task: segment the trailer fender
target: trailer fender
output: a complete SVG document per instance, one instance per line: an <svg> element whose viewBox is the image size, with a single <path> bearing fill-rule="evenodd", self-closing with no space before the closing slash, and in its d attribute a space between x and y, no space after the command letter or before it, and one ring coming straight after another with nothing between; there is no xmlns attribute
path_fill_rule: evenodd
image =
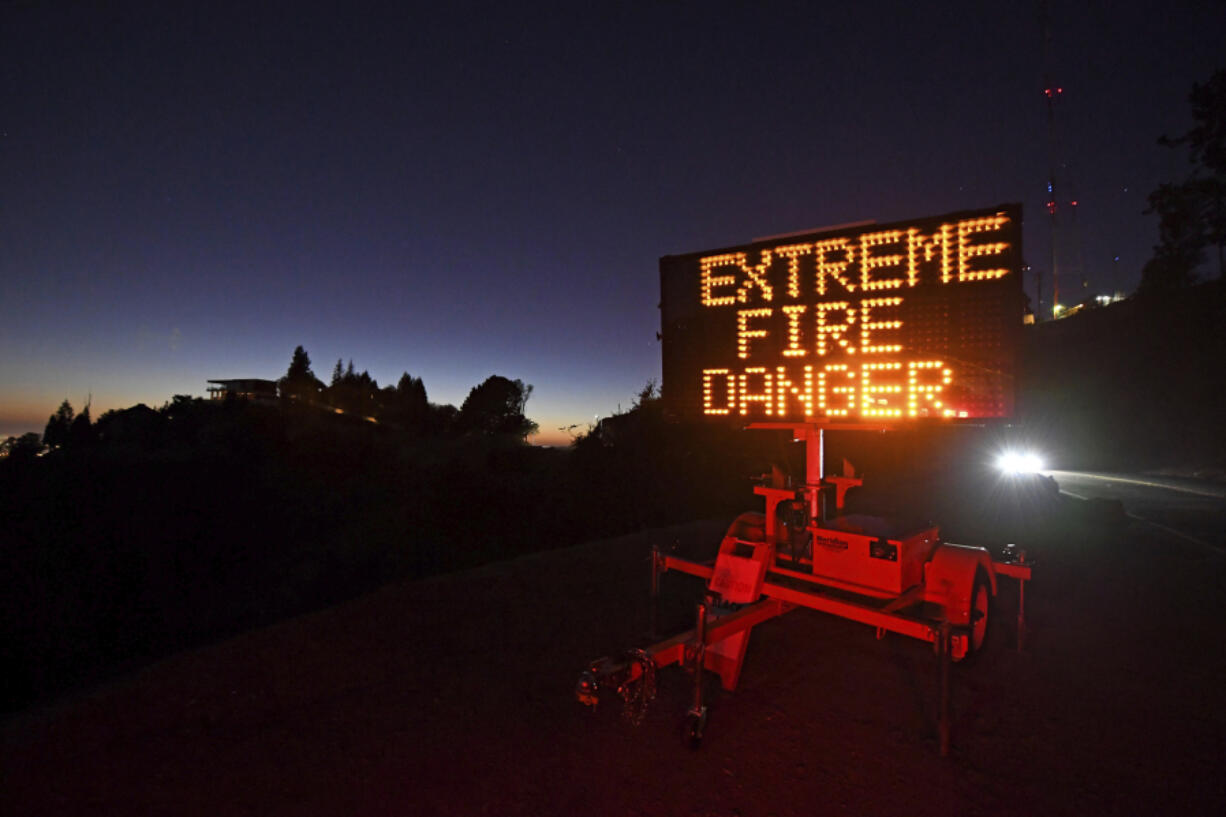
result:
<svg viewBox="0 0 1226 817"><path fill-rule="evenodd" d="M985 548L945 543L938 546L931 559L925 566L925 585L924 600L942 605L951 623L956 626L967 626L970 622L971 597L977 572L981 567L988 579L990 592L994 597L997 591L996 578L990 554Z"/></svg>
<svg viewBox="0 0 1226 817"><path fill-rule="evenodd" d="M749 512L740 514L733 522L721 543L708 589L718 594L726 601L741 604L757 601L761 595L761 589L767 568L774 560L774 549L772 544L766 541L765 530L765 517L762 513Z"/></svg>

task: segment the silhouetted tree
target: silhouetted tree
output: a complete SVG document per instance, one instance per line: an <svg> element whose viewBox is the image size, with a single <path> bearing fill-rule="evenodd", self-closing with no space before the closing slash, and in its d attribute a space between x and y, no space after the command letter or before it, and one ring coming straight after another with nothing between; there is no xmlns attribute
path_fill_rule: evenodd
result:
<svg viewBox="0 0 1226 817"><path fill-rule="evenodd" d="M90 408L87 404L83 409L73 420L69 428L68 439L68 447L79 448L91 444L96 439L95 430L91 421Z"/></svg>
<svg viewBox="0 0 1226 817"><path fill-rule="evenodd" d="M425 429L429 405L424 384L420 378L414 378L405 371L396 386L384 388L379 394L380 412L380 419L408 428Z"/></svg>
<svg viewBox="0 0 1226 817"><path fill-rule="evenodd" d="M661 392L655 378L648 380L643 387L637 394L632 406L632 410L651 410L659 406L661 402Z"/></svg>
<svg viewBox="0 0 1226 817"><path fill-rule="evenodd" d="M340 359L334 368L331 385L325 390L325 398L328 404L349 413L365 417L378 415L380 407L378 382L364 370L360 375L356 373L354 363L350 360L347 367L342 371Z"/></svg>
<svg viewBox="0 0 1226 817"><path fill-rule="evenodd" d="M415 378L404 372L397 385L397 390L403 399L411 403L420 404L423 408L428 403L426 390L423 382L421 378Z"/></svg>
<svg viewBox="0 0 1226 817"><path fill-rule="evenodd" d="M278 382L282 396L310 403L316 401L323 386L311 369L311 361L303 346L299 345L295 349L286 375Z"/></svg>
<svg viewBox="0 0 1226 817"><path fill-rule="evenodd" d="M406 371L400 379L396 389L399 400L409 423L414 424L421 423L429 409L429 402L422 378L411 377Z"/></svg>
<svg viewBox="0 0 1226 817"><path fill-rule="evenodd" d="M163 405L160 412L167 417L173 417L177 415L184 415L189 413L204 402L201 398L197 398L190 395L178 394L172 396L172 400Z"/></svg>
<svg viewBox="0 0 1226 817"><path fill-rule="evenodd" d="M458 427L460 412L456 407L450 404L439 404L429 403L426 415L426 429L435 434L444 435L452 433Z"/></svg>
<svg viewBox="0 0 1226 817"><path fill-rule="evenodd" d="M538 429L537 424L526 417L524 411L533 388L519 380L513 380L497 375L491 375L481 384L473 388L460 408L458 420L461 430L489 434L511 434L523 439Z"/></svg>
<svg viewBox="0 0 1226 817"><path fill-rule="evenodd" d="M302 379L308 377L314 377L309 356L303 346L299 345L294 350L287 376L294 379Z"/></svg>
<svg viewBox="0 0 1226 817"><path fill-rule="evenodd" d="M362 416L375 416L378 412L378 395L379 389L377 381L364 369L361 375L357 376L355 384L358 401L358 410Z"/></svg>
<svg viewBox="0 0 1226 817"><path fill-rule="evenodd" d="M69 401L65 399L56 411L49 419L43 434L43 441L50 449L58 449L68 444L71 427L75 413Z"/></svg>
<svg viewBox="0 0 1226 817"><path fill-rule="evenodd" d="M1196 281L1195 269L1204 261L1205 253L1200 211L1202 203L1199 193L1193 185L1185 184L1163 184L1149 196L1150 208L1145 212L1159 214L1159 243L1154 246L1154 255L1144 266L1138 294L1153 294L1185 288Z"/></svg>
<svg viewBox="0 0 1226 817"><path fill-rule="evenodd" d="M1180 182L1163 184L1149 195L1147 213L1159 214L1159 244L1154 247L1154 257L1144 268L1140 292L1154 292L1187 286L1195 280L1195 269L1202 264L1208 247L1217 247L1219 278L1226 277L1226 69L1217 71L1206 84L1194 84L1189 99L1195 124L1189 131L1178 137L1160 137L1159 143L1168 147L1187 145L1192 168L1187 178Z"/></svg>

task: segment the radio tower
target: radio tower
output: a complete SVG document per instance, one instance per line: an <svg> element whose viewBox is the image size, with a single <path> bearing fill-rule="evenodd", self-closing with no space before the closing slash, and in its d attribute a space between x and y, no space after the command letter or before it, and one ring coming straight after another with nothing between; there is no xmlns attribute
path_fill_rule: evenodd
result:
<svg viewBox="0 0 1226 817"><path fill-rule="evenodd" d="M1060 132L1056 111L1064 89L1052 77L1053 55L1052 28L1047 0L1039 0L1039 19L1043 42L1043 68L1044 94L1046 98L1049 167L1046 207L1049 213L1050 233L1050 264L1052 283L1052 302L1051 317L1059 317L1060 277L1072 275L1079 281L1083 298L1087 283L1082 265L1081 250L1076 214L1078 203ZM1040 273L1037 277L1038 316L1042 313L1042 281Z"/></svg>

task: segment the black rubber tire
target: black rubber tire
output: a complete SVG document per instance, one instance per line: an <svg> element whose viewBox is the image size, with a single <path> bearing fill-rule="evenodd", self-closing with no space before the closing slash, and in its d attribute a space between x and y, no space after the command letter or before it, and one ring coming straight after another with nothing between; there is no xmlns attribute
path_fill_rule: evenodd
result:
<svg viewBox="0 0 1226 817"><path fill-rule="evenodd" d="M981 652L990 641L994 612L993 600L989 580L982 567L977 569L972 589L970 603L970 614L967 658L972 657Z"/></svg>

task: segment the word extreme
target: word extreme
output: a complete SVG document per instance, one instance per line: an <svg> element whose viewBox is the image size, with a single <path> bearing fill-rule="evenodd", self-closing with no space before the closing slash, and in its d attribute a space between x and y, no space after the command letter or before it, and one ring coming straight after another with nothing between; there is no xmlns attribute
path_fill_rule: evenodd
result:
<svg viewBox="0 0 1226 817"><path fill-rule="evenodd" d="M738 421L890 423L936 418L1001 418L1012 414L1014 353L1022 319L1020 204L883 225L864 225L758 241L741 247L661 258L664 397L673 410L687 416Z"/></svg>

